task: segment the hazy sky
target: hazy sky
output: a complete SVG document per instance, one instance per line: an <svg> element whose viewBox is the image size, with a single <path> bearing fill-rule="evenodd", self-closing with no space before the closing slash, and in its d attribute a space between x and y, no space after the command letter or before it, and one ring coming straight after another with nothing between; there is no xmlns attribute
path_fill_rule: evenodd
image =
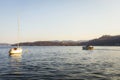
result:
<svg viewBox="0 0 120 80"><path fill-rule="evenodd" d="M0 43L15 43L17 40L17 30L18 26L17 21L17 17L20 16L20 24L21 28L20 33L22 42L27 41L49 40L86 40L102 36L103 35L119 35L120 33L120 0L0 0Z"/></svg>

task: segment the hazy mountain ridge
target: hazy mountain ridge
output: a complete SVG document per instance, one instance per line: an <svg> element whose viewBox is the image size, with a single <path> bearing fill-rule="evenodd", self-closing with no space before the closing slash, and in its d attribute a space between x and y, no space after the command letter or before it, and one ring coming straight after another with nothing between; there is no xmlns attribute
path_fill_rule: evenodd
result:
<svg viewBox="0 0 120 80"><path fill-rule="evenodd" d="M41 41L29 42L24 42L19 44L22 46L78 46L87 45L102 46L120 46L120 35L114 36L106 35L104 35L98 38L87 41L83 40L75 41L70 40L58 41L59 40L51 41ZM13 44L14 47L16 44Z"/></svg>
<svg viewBox="0 0 120 80"><path fill-rule="evenodd" d="M10 46L10 44L6 43L0 43L0 46Z"/></svg>
<svg viewBox="0 0 120 80"><path fill-rule="evenodd" d="M114 36L107 35L103 35L103 36L96 39L90 40L89 41L80 43L80 45L89 45L102 46L120 46L120 35Z"/></svg>
<svg viewBox="0 0 120 80"><path fill-rule="evenodd" d="M20 43L21 46L79 46L80 44L80 42L74 41L38 41L34 42L30 42ZM15 43L14 45L16 45Z"/></svg>

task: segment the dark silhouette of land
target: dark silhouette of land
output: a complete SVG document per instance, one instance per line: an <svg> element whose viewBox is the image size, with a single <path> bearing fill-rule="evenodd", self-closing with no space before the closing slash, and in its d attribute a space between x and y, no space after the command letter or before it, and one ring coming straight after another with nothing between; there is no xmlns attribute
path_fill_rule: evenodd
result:
<svg viewBox="0 0 120 80"><path fill-rule="evenodd" d="M87 41L43 41L29 42L25 42L19 44L22 46L79 46L86 45L101 46L120 46L120 35L114 36L107 35L103 35L103 36L98 38ZM14 47L16 44L13 44Z"/></svg>
<svg viewBox="0 0 120 80"><path fill-rule="evenodd" d="M96 39L90 40L89 41L80 43L80 45L88 45L101 46L120 46L120 35L114 36L107 35L103 35L102 37Z"/></svg>
<svg viewBox="0 0 120 80"><path fill-rule="evenodd" d="M21 46L79 46L81 44L79 42L75 41L38 41L34 42L28 42L20 43ZM14 45L16 45L15 43Z"/></svg>
<svg viewBox="0 0 120 80"><path fill-rule="evenodd" d="M0 46L10 46L10 44L6 43L0 43Z"/></svg>

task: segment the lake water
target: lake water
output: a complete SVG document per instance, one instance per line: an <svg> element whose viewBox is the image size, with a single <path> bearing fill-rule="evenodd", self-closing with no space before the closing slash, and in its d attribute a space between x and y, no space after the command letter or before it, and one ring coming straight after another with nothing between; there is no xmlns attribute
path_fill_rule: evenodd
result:
<svg viewBox="0 0 120 80"><path fill-rule="evenodd" d="M93 50L82 50L82 47L80 46L23 46L23 52L22 57L9 57L8 54L10 47L0 47L0 80L69 80L71 79L76 80L74 79L81 80L120 80L120 47L107 47L109 46L103 47L95 47L95 49Z"/></svg>

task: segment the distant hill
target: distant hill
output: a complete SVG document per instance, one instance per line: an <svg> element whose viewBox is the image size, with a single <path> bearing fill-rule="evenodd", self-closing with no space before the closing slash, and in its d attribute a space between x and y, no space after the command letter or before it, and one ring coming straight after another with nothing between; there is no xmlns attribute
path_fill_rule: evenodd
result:
<svg viewBox="0 0 120 80"><path fill-rule="evenodd" d="M10 44L6 43L0 43L0 46L10 46Z"/></svg>
<svg viewBox="0 0 120 80"><path fill-rule="evenodd" d="M70 41L72 40L68 41L70 40L66 41L40 41L32 42L28 42L20 43L21 46L79 46L80 44L80 42L74 41ZM16 46L18 44L13 44L13 46Z"/></svg>
<svg viewBox="0 0 120 80"><path fill-rule="evenodd" d="M56 40L54 41L42 41L28 42L24 42L19 44L22 46L79 46L86 45L101 46L120 46L120 35L114 36L107 35L103 35L103 36L98 38L87 41L82 41L84 40L80 41L82 40L78 41L73 41L69 40L61 41ZM16 44L13 44L14 47Z"/></svg>
<svg viewBox="0 0 120 80"><path fill-rule="evenodd" d="M80 43L80 45L88 45L101 46L120 46L120 35L114 36L107 35L103 35L102 37L96 39L90 40L89 41Z"/></svg>

